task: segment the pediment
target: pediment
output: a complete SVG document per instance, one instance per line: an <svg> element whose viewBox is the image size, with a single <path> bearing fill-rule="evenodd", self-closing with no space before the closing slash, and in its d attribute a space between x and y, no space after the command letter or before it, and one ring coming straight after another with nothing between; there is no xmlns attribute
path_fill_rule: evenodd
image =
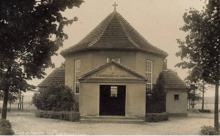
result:
<svg viewBox="0 0 220 136"><path fill-rule="evenodd" d="M126 67L119 64L115 62L111 62L97 68L89 72L80 78L80 80L91 79L111 79L118 80L116 79L122 80L120 79L129 80L143 80L141 81L147 80L143 76L131 70Z"/></svg>

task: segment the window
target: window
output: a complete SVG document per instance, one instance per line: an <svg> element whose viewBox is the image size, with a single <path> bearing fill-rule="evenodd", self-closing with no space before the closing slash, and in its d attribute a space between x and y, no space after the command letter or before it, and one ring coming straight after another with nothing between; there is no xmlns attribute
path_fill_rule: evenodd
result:
<svg viewBox="0 0 220 136"><path fill-rule="evenodd" d="M146 60L146 62L145 67L146 65L145 70L145 74L147 79L146 88L147 92L151 91L152 87L152 76L153 64L151 60Z"/></svg>
<svg viewBox="0 0 220 136"><path fill-rule="evenodd" d="M118 90L117 86L111 86L111 88L110 93L111 97L117 97L118 93L118 92L117 88Z"/></svg>
<svg viewBox="0 0 220 136"><path fill-rule="evenodd" d="M79 82L77 80L75 83L75 93L78 94L79 94Z"/></svg>
<svg viewBox="0 0 220 136"><path fill-rule="evenodd" d="M177 94L174 95L174 99L175 101L179 100L179 95Z"/></svg>
<svg viewBox="0 0 220 136"><path fill-rule="evenodd" d="M75 74L74 80L75 82L75 93L78 94L79 92L79 83L78 79L80 75L80 68L81 62L78 58L77 60L75 60L74 64L75 62L74 66L75 64L75 70L74 68L75 72L74 71Z"/></svg>
<svg viewBox="0 0 220 136"><path fill-rule="evenodd" d="M107 59L107 63L111 62L112 61L119 63L121 63L121 62L120 58L112 58L108 57Z"/></svg>

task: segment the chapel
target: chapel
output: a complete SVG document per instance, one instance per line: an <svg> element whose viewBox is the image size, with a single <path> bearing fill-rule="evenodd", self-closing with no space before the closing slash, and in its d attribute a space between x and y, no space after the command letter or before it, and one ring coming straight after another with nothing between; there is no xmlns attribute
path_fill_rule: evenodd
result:
<svg viewBox="0 0 220 136"><path fill-rule="evenodd" d="M61 54L65 59L64 66L56 69L39 85L40 88L44 88L55 82L57 83L64 84L72 89L76 95L76 98L79 104L79 111L81 116L92 116L96 117L103 116L119 116L144 118L146 113L146 96L147 92L151 91L154 85L155 85L160 74L164 75L166 82L166 111L170 114L186 114L187 110L187 89L183 81L178 76L176 72L167 69L166 63L168 54L150 43L129 24L116 9L109 15L81 41L75 45L61 52Z"/></svg>

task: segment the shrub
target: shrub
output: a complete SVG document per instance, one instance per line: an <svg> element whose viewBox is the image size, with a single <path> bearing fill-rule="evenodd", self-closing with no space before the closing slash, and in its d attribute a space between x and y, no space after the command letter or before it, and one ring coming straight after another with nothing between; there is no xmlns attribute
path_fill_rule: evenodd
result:
<svg viewBox="0 0 220 136"><path fill-rule="evenodd" d="M8 120L2 119L0 121L0 135L13 135L14 133L14 132L11 127L11 124Z"/></svg>
<svg viewBox="0 0 220 136"><path fill-rule="evenodd" d="M11 128L11 124L8 120L2 119L0 119L0 128L4 127Z"/></svg>
<svg viewBox="0 0 220 136"><path fill-rule="evenodd" d="M10 128L9 128L4 127L0 128L0 135L14 135L14 131Z"/></svg>
<svg viewBox="0 0 220 136"><path fill-rule="evenodd" d="M207 109L202 109L204 110L199 109L199 112L204 113L211 113L211 110Z"/></svg>
<svg viewBox="0 0 220 136"><path fill-rule="evenodd" d="M165 83L163 74L160 74L160 75L157 81L156 86L155 84L151 92L147 92L149 93L146 95L146 112L149 113L159 113L166 112L166 95L165 91L164 86Z"/></svg>
<svg viewBox="0 0 220 136"><path fill-rule="evenodd" d="M209 126L203 126L201 129L201 133L200 131L201 135L218 135L218 132L213 128L215 127Z"/></svg>
<svg viewBox="0 0 220 136"><path fill-rule="evenodd" d="M167 121L169 116L168 117L168 113L164 113L166 112L162 113L147 113L145 119L146 122L156 122L163 121Z"/></svg>
<svg viewBox="0 0 220 136"><path fill-rule="evenodd" d="M39 110L36 112L36 116L39 117L46 118L59 119L64 120L71 121L75 122L73 121L78 121L80 120L80 116L79 112L67 111L45 111Z"/></svg>
<svg viewBox="0 0 220 136"><path fill-rule="evenodd" d="M53 111L65 111L78 110L76 104L77 104L74 98L74 94L73 94L71 89L67 87L62 85L58 86L57 85L53 85L43 90L40 90L40 93L34 95L33 98L33 102L36 107L40 110Z"/></svg>

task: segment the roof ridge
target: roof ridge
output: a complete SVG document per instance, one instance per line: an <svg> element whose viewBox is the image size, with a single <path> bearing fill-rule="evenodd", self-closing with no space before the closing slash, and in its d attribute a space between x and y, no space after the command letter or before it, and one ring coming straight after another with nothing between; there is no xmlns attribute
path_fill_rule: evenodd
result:
<svg viewBox="0 0 220 136"><path fill-rule="evenodd" d="M92 40L91 45L89 44L88 43L88 47L90 47L96 43L97 43L97 40L98 42L103 35L105 31L110 23L114 16L114 14L118 13L116 12L112 12L109 16L111 17L106 24L104 28L98 37L99 38L96 38L93 42Z"/></svg>
<svg viewBox="0 0 220 136"><path fill-rule="evenodd" d="M61 52L61 55L65 57L66 56L71 55L71 53L74 53L82 51L97 50L102 50L100 49L107 50L111 49L124 50L143 51L147 53L150 53L164 57L168 55L166 52L151 44L128 22L120 13L116 12L113 12L107 16L104 20L100 22L98 26L97 26L79 42L73 46L70 47Z"/></svg>
<svg viewBox="0 0 220 136"><path fill-rule="evenodd" d="M167 54L167 53L157 47L153 45L147 40L146 41L145 37L142 36L130 23L124 19L122 15L118 13L118 14L124 22L126 24L130 27L128 28L131 28L134 33L135 33L140 37L147 43L154 48L161 51L162 52ZM127 35L130 37L130 34ZM135 41L134 43L136 43ZM124 27L124 26L123 25L123 27ZM127 32L126 31L126 33L127 33ZM132 41L133 41L133 40L132 39Z"/></svg>
<svg viewBox="0 0 220 136"><path fill-rule="evenodd" d="M137 43L133 41L131 37L127 32L125 28L122 24L121 20L119 18L118 20L125 34L128 38L128 40L132 43L134 44L131 44L138 48L140 49L140 48ZM118 17L119 16L122 20L127 22L128 23L119 13L116 15L119 15L115 17Z"/></svg>

